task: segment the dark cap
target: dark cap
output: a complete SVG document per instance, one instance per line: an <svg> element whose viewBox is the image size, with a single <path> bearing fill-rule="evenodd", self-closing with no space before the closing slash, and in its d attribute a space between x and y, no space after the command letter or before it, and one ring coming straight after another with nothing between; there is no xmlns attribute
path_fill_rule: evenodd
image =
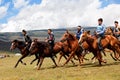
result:
<svg viewBox="0 0 120 80"><path fill-rule="evenodd" d="M118 21L115 21L113 22L118 24Z"/></svg>
<svg viewBox="0 0 120 80"><path fill-rule="evenodd" d="M81 28L81 26L80 25L76 26Z"/></svg>
<svg viewBox="0 0 120 80"><path fill-rule="evenodd" d="M104 19L100 18L97 20L103 22L103 20Z"/></svg>
<svg viewBox="0 0 120 80"><path fill-rule="evenodd" d="M21 31L26 33L26 30L22 29L24 30Z"/></svg>

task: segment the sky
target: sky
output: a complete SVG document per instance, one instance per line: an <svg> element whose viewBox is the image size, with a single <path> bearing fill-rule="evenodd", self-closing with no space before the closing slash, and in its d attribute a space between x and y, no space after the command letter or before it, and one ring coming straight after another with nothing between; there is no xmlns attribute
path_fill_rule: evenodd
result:
<svg viewBox="0 0 120 80"><path fill-rule="evenodd" d="M103 18L104 20L104 24L107 26L113 26L115 20L120 21L120 0L0 0L0 32L19 32L23 29L30 30L36 30L52 28L53 29L58 28L75 27L79 25L84 26L97 26L97 19L99 18Z"/></svg>

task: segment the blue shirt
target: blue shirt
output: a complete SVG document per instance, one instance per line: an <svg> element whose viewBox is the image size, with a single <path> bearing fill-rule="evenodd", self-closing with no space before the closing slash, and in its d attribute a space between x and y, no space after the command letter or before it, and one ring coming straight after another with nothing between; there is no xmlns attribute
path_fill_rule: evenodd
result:
<svg viewBox="0 0 120 80"><path fill-rule="evenodd" d="M76 37L79 41L81 34L82 34L84 30L82 29L78 32L77 30L76 35Z"/></svg>
<svg viewBox="0 0 120 80"><path fill-rule="evenodd" d="M98 35L104 35L105 31L105 26L103 25L99 25L98 24L97 29L96 31Z"/></svg>

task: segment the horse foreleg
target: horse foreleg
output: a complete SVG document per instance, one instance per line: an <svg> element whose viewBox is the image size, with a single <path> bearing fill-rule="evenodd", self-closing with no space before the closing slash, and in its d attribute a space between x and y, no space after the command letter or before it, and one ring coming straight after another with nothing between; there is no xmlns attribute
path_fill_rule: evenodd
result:
<svg viewBox="0 0 120 80"><path fill-rule="evenodd" d="M30 64L34 64L32 63L38 59L39 61L39 56L38 58L37 54L35 54L35 59L32 60ZM37 62L37 64L38 64L38 63Z"/></svg>
<svg viewBox="0 0 120 80"><path fill-rule="evenodd" d="M61 59L64 54L62 53L60 53L60 56L58 60L58 64L59 64Z"/></svg>
<svg viewBox="0 0 120 80"><path fill-rule="evenodd" d="M42 64L44 59L43 57L40 57L40 63L37 69L40 70Z"/></svg>
<svg viewBox="0 0 120 80"><path fill-rule="evenodd" d="M34 64L32 63L37 60L37 58L36 58L32 60L30 64Z"/></svg>
<svg viewBox="0 0 120 80"><path fill-rule="evenodd" d="M69 55L67 53L66 56L64 55L64 58L67 60L67 57L69 57ZM75 65L74 61L73 60L70 61L73 63L73 65ZM66 57L66 56L68 56Z"/></svg>
<svg viewBox="0 0 120 80"><path fill-rule="evenodd" d="M26 63L25 63L21 60L20 62L24 65L26 65Z"/></svg>
<svg viewBox="0 0 120 80"><path fill-rule="evenodd" d="M15 66L13 67L16 68L18 66L19 62L22 62L22 59L26 57L28 55L23 55L17 62Z"/></svg>
<svg viewBox="0 0 120 80"><path fill-rule="evenodd" d="M63 66L68 63L75 53L73 52L75 51L72 51L66 62L65 62Z"/></svg>
<svg viewBox="0 0 120 80"><path fill-rule="evenodd" d="M52 60L55 65L56 68L57 65L54 58L52 56L51 58Z"/></svg>
<svg viewBox="0 0 120 80"><path fill-rule="evenodd" d="M102 57L101 53L99 51L97 52L97 56L99 63L99 65L102 65L101 62L105 63L107 62L103 60Z"/></svg>

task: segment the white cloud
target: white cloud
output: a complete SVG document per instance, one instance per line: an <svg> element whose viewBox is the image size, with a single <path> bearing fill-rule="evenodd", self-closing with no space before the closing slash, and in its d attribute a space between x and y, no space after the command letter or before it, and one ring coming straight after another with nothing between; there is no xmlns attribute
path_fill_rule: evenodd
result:
<svg viewBox="0 0 120 80"><path fill-rule="evenodd" d="M27 0L13 0L14 6L16 8L21 8L27 6L27 4L30 2Z"/></svg>
<svg viewBox="0 0 120 80"><path fill-rule="evenodd" d="M29 30L40 29L54 28L67 27L65 26L69 27L78 26L76 25L96 26L97 24L97 19L100 17L104 18L104 22L107 26L109 25L113 25L113 21L116 20L120 20L120 15L119 8L120 10L120 5L116 4L111 4L104 8L100 8L101 6L101 2L98 1L100 0L51 0L43 0L41 4L28 5L21 9L21 10L18 15L13 17L9 19L7 24L5 25L3 30L1 30L2 32L9 31L21 31L23 29ZM17 0L19 1L21 0Z"/></svg>
<svg viewBox="0 0 120 80"><path fill-rule="evenodd" d="M9 3L4 6L0 6L0 19L4 17L7 13L8 8L9 4Z"/></svg>

